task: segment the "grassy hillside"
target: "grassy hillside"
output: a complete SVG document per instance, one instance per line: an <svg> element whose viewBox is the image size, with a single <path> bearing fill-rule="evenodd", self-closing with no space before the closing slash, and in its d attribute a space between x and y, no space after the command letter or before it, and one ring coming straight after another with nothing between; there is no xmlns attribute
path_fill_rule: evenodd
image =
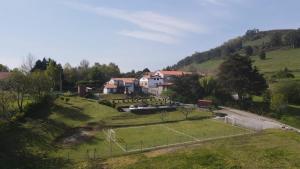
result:
<svg viewBox="0 0 300 169"><path fill-rule="evenodd" d="M131 168L140 169L147 168L166 169L170 168L175 169L189 168L200 169L204 168L209 169L221 168L240 169L253 169L264 168L268 169L279 168L300 168L300 143L300 139L299 134L292 132L273 130L269 130L256 135L233 138L204 143L200 145L177 150L175 149L164 150L116 158L107 161L108 168L123 169L127 169Z"/></svg>
<svg viewBox="0 0 300 169"><path fill-rule="evenodd" d="M293 72L296 77L296 78L300 78L300 50L299 48L297 49L293 49L277 50L269 52L266 52L267 56L266 60L262 60L257 57L259 56L254 56L252 57L254 61L254 65L257 66L260 71L268 76L269 76L278 71L281 70L286 67ZM210 74L214 74L216 73L219 66L224 60L222 59L214 59L198 64L194 64L184 67L183 70L194 70L207 73Z"/></svg>

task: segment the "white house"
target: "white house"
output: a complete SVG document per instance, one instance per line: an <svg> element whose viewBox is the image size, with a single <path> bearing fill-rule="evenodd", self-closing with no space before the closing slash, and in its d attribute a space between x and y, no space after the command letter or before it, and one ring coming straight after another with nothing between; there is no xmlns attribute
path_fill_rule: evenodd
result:
<svg viewBox="0 0 300 169"><path fill-rule="evenodd" d="M103 93L106 94L117 93L117 86L116 85L107 83L107 84L104 85Z"/></svg>
<svg viewBox="0 0 300 169"><path fill-rule="evenodd" d="M149 73L145 75L139 80L141 89L142 88L143 93L150 93L155 95L159 95L164 91L168 89L169 87L173 85L173 81L174 77L178 77L183 76L188 74L192 74L190 72L176 71L162 71L160 70L153 73Z"/></svg>
<svg viewBox="0 0 300 169"><path fill-rule="evenodd" d="M104 94L113 93L122 93L129 94L134 92L136 87L138 86L138 80L134 78L111 78L111 80L107 82L104 86L103 92Z"/></svg>

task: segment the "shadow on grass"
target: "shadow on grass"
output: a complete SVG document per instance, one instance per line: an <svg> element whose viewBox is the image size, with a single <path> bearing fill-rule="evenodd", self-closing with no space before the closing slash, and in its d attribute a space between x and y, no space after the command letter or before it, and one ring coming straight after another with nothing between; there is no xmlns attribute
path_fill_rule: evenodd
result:
<svg viewBox="0 0 300 169"><path fill-rule="evenodd" d="M68 118L72 120L81 121L86 121L90 119L91 119L91 117L83 113L82 114L82 109L74 106L70 107L63 106L59 105L55 105L53 109L53 110L59 114L65 116L63 117Z"/></svg>
<svg viewBox="0 0 300 169"><path fill-rule="evenodd" d="M175 123L185 121L199 121L203 120L210 119L213 117L211 116L200 116L196 117L191 117L187 119L175 120L169 120L154 122L144 123L146 122L134 124L106 124L107 129L108 128L111 127L120 128L124 127L141 126L153 125L162 124Z"/></svg>
<svg viewBox="0 0 300 169"><path fill-rule="evenodd" d="M49 138L44 135L39 131L35 131L35 129L31 128L24 127L23 125L16 123L9 124L2 124L0 127L0 159L0 168L17 168L22 169L29 168L33 169L38 168L62 168L68 164L67 160L60 158L52 158L47 155L47 152L56 149L49 142Z"/></svg>

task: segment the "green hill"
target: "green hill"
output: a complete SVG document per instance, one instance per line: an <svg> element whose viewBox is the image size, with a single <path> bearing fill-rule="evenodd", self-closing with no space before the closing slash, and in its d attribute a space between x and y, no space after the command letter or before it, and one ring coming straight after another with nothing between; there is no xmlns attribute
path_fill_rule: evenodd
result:
<svg viewBox="0 0 300 169"><path fill-rule="evenodd" d="M298 49L279 49L271 51L266 53L266 60L262 60L257 56L252 56L252 57L254 61L254 65L258 67L259 70L267 76L270 76L275 73L285 68L286 67L293 72L293 74L297 77L295 78L300 78L300 48L296 48ZM198 71L213 75L217 72L219 65L225 60L222 58L219 58L215 59L211 59L207 61L200 63L193 63L182 68L180 69L187 71Z"/></svg>
<svg viewBox="0 0 300 169"><path fill-rule="evenodd" d="M268 76L286 67L290 70L292 70L296 77L300 77L300 30L280 30L260 31L256 29L252 30L248 30L245 35L232 39L217 47L203 52L197 52L181 60L176 64L167 68L172 69L176 69L188 71L199 72L213 75L217 73L219 66L226 57L229 57L234 54L247 55L253 58L255 62L254 64L264 73ZM260 60L258 56L261 51L266 52L267 56L266 60Z"/></svg>

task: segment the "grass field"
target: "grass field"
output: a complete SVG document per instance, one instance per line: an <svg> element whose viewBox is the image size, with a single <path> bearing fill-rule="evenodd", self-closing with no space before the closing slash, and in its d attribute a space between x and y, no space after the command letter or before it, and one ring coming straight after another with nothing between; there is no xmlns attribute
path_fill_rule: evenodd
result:
<svg viewBox="0 0 300 169"><path fill-rule="evenodd" d="M286 132L278 130L269 130L258 134L225 139L202 143L200 145L196 146L185 147L181 149L170 149L161 151L157 151L140 154L132 155L109 159L106 164L108 168L121 169L142 169L146 168L167 169L183 169L181 168L206 169L226 168L235 169L257 169L262 168L267 169L282 168L289 168L293 169L300 168L300 138L299 134L292 132Z"/></svg>
<svg viewBox="0 0 300 169"><path fill-rule="evenodd" d="M48 111L43 118L35 119L27 119L26 123L17 126L13 128L0 128L0 144L6 146L2 148L0 154L4 159L0 159L0 168L35 168L66 168L85 168L90 159L96 158L94 161L102 165L102 159L106 159L114 155L114 157L128 154L130 150L140 149L142 144L142 149L149 147L170 145L185 142L203 140L232 135L247 133L249 131L226 124L219 121L211 120L212 114L206 111L196 111L192 112L187 121L181 112L177 111L169 112L163 121L160 114L136 115L138 114L120 112L110 107L99 104L95 101L78 97L70 97L70 101L67 103L58 98L52 108L45 107L44 109ZM93 129L87 130L89 137L81 139L75 144L66 144L62 142L68 137L74 138L74 131L91 126ZM106 134L101 130L106 127L114 127L117 135L117 142L123 148L116 144L109 144ZM167 162L169 157L160 157L160 159L147 159L154 160L153 164L161 165L163 169L167 166L173 167ZM267 133L264 141L268 141L272 144L281 146L277 141L267 139L274 139L273 133ZM31 153L26 156L27 158L21 160L15 150L21 151L25 150ZM184 167L185 162L179 160L185 157L178 155L178 159L175 164L180 168L192 168L188 166ZM223 142L220 140L212 142L217 142L217 148L221 145L232 146L238 142ZM124 164L123 168L145 168L144 164L137 163L128 166ZM201 160L201 156L191 150L189 158L194 158L195 161ZM286 136L286 144L295 144L295 140L300 138ZM222 155L224 149L216 149L210 148L207 153L215 152ZM145 157L141 154L130 158L133 160ZM248 144L243 145L248 140L242 140L239 145L243 148ZM243 157L250 152L240 152ZM270 150L270 153L277 153L276 150ZM240 139L249 138L253 138L245 136ZM285 120L291 120L287 116ZM249 148L248 151L256 151ZM150 163L146 159L145 164ZM16 159L19 163L13 163ZM124 151L127 146L128 152ZM209 144L205 142L200 144ZM150 164L149 167L154 167Z"/></svg>
<svg viewBox="0 0 300 169"><path fill-rule="evenodd" d="M117 139L117 143L121 145L125 150L130 151L138 151L141 149L153 148L159 146L188 142L199 141L207 139L212 139L227 136L241 134L246 134L250 132L244 129L232 126L219 121L211 120L201 120L199 121L184 121L175 123L171 123L156 125L143 126L139 127L119 128L114 130L116 134Z"/></svg>
<svg viewBox="0 0 300 169"><path fill-rule="evenodd" d="M268 52L267 51L267 56L266 60L260 60L257 56L253 56L254 64L254 65L258 67L259 70L269 76L270 75L276 72L285 68L286 67L292 71L296 77L296 78L300 78L300 50L299 48L297 49L279 50ZM214 59L198 64L193 64L184 68L185 70L194 69L205 72L212 73L210 74L216 73L219 66L224 60L222 59Z"/></svg>

